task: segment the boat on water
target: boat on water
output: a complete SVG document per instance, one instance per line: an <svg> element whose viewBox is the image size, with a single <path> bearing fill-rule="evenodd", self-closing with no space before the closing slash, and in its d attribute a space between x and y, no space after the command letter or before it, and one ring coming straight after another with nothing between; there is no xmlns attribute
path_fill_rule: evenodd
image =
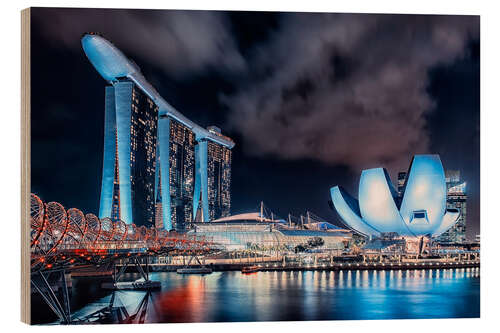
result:
<svg viewBox="0 0 500 333"><path fill-rule="evenodd" d="M157 289L161 288L161 283L158 281L145 280L142 278L134 281L124 282L105 282L101 284L102 289L115 290L146 290Z"/></svg>
<svg viewBox="0 0 500 333"><path fill-rule="evenodd" d="M241 269L241 272L244 273L249 273L258 272L260 269L260 267L256 265L251 265L253 266L246 266Z"/></svg>
<svg viewBox="0 0 500 333"><path fill-rule="evenodd" d="M212 273L212 269L207 267L187 267L183 268L179 268L176 272L179 274L208 274Z"/></svg>

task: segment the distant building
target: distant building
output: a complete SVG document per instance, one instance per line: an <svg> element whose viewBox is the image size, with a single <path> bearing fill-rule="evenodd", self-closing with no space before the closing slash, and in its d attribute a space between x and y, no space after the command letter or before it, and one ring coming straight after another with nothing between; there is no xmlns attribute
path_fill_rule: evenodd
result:
<svg viewBox="0 0 500 333"><path fill-rule="evenodd" d="M461 180L460 175L460 171L450 170L445 172L445 176L447 191L447 208L457 208L460 212L460 217L455 225L444 233L438 238L438 241L444 243L462 243L466 241L467 203L466 182Z"/></svg>
<svg viewBox="0 0 500 333"><path fill-rule="evenodd" d="M130 80L122 78L111 86L107 86L105 92L105 128L103 170L99 218L110 217L113 221L121 220L141 226L152 227L155 223L155 199L155 186L156 152L158 109L157 105Z"/></svg>
<svg viewBox="0 0 500 333"><path fill-rule="evenodd" d="M404 190L405 181L406 181L407 172L399 172L398 175L397 186L398 196L401 197L403 196Z"/></svg>
<svg viewBox="0 0 500 333"><path fill-rule="evenodd" d="M460 182L460 171L456 170L447 170L445 173L445 180L447 184L455 184L459 182Z"/></svg>

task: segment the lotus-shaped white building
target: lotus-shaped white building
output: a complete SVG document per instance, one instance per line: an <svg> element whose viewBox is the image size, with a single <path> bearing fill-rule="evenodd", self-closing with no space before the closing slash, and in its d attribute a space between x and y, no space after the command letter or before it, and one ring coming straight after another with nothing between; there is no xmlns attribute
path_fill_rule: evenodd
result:
<svg viewBox="0 0 500 333"><path fill-rule="evenodd" d="M375 168L362 171L359 186L359 201L352 197L339 185L330 189L333 206L345 224L357 232L369 237L377 237L384 233L396 233L401 236L430 236L434 237L441 234L453 226L459 217L459 209L446 209L446 187L444 170L439 155L414 155L404 185L403 193L399 196L394 188L387 171L383 168Z"/></svg>

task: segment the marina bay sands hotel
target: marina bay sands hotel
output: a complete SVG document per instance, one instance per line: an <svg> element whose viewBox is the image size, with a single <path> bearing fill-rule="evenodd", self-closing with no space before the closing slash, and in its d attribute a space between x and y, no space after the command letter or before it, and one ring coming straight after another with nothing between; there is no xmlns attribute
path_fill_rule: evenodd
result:
<svg viewBox="0 0 500 333"><path fill-rule="evenodd" d="M81 41L84 52L97 71L110 85L105 87L105 122L103 166L99 218L107 217L139 226L154 226L180 232L184 231L187 223L209 221L230 215L231 152L234 142L214 126L203 128L187 118L164 100L155 89L145 78L136 64L128 58L110 42L98 34L88 33L83 35Z"/></svg>

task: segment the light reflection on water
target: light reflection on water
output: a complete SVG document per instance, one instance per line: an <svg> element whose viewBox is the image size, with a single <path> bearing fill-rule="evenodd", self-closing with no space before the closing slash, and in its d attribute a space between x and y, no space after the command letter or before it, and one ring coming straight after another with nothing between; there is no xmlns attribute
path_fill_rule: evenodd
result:
<svg viewBox="0 0 500 333"><path fill-rule="evenodd" d="M250 274L243 274L239 272L216 272L209 275L180 275L170 272L162 272L152 273L152 280L161 281L162 286L161 290L152 292L149 305L146 312L146 322L189 322L244 321L309 320L375 319L408 318L442 318L479 317L479 268L466 268L468 269L369 271L349 271L261 272ZM115 305L120 303L132 314L137 309L146 292L138 291L121 291L115 293ZM82 317L109 301L110 295L105 295L100 299L89 304L85 300L85 291L75 287L74 293L79 302L75 307L81 307L73 316ZM137 275L127 274L131 281Z"/></svg>

